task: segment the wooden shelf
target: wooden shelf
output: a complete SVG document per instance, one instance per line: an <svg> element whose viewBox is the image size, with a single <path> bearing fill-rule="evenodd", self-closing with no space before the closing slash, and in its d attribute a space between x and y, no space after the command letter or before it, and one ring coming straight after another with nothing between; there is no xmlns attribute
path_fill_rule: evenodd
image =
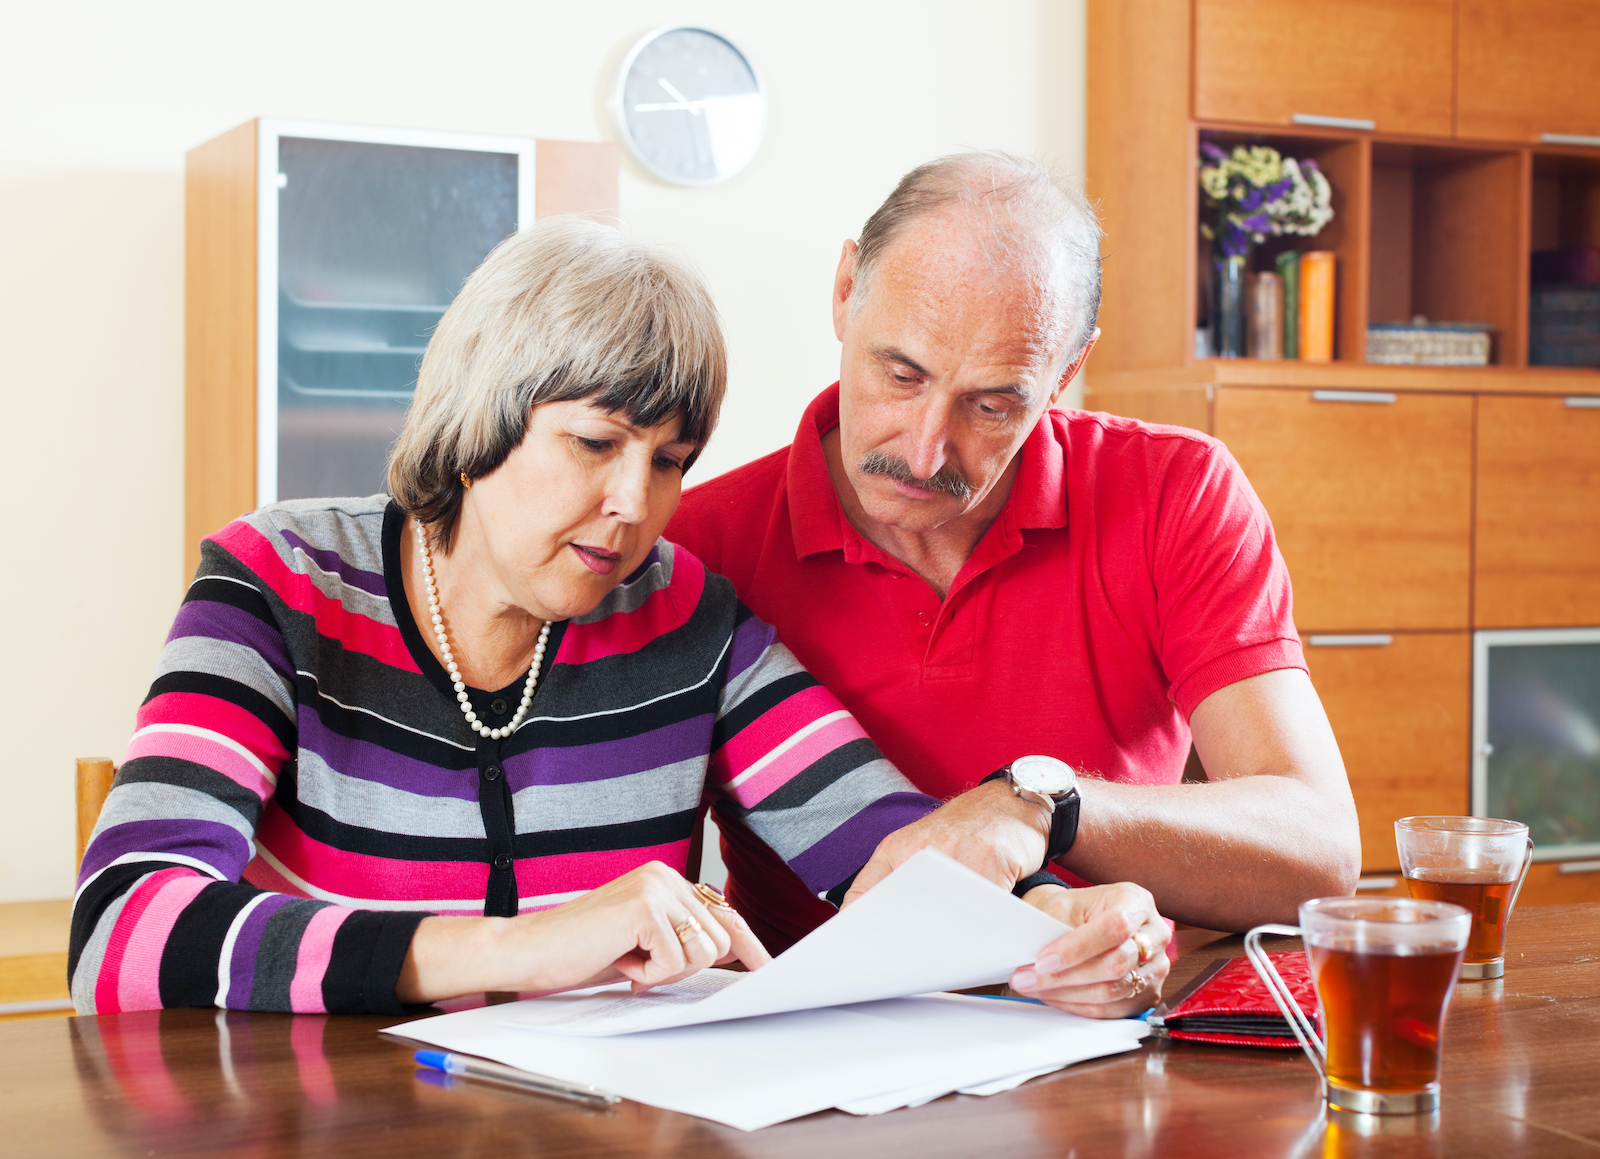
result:
<svg viewBox="0 0 1600 1159"><path fill-rule="evenodd" d="M1345 361L1318 364L1291 360L1207 359L1192 361L1184 366L1141 370L1095 371L1086 376L1086 398L1106 401L1111 394L1225 385L1276 387L1288 389L1330 389L1568 396L1600 395L1600 369L1556 367L1510 368L1494 366L1480 368L1387 366Z"/></svg>

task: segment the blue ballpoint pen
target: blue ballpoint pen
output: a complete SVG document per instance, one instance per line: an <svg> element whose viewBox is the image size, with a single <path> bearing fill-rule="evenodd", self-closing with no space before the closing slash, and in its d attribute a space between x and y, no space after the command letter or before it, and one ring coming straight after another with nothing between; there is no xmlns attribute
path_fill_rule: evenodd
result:
<svg viewBox="0 0 1600 1159"><path fill-rule="evenodd" d="M621 1101L619 1097L591 1086L574 1083L538 1075L509 1066L482 1059L434 1050L417 1050L414 1056L415 1061L427 1067L453 1075L600 1106L608 1106Z"/></svg>

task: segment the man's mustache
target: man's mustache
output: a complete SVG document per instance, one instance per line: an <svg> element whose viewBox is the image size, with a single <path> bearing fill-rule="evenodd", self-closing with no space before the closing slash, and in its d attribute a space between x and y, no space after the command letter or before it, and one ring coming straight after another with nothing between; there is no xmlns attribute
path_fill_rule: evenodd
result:
<svg viewBox="0 0 1600 1159"><path fill-rule="evenodd" d="M973 489L966 477L958 470L950 466L943 467L931 477L924 479L916 476L905 461L879 451L868 451L861 459L859 468L863 474L884 476L900 483L949 495L964 504L970 499Z"/></svg>

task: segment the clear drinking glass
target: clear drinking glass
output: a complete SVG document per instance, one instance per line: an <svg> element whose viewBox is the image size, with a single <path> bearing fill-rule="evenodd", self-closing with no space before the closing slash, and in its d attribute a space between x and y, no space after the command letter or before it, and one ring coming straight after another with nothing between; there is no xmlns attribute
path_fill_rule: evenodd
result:
<svg viewBox="0 0 1600 1159"><path fill-rule="evenodd" d="M1325 1082L1325 1098L1331 1108L1362 1113L1414 1113L1435 1111L1439 1104L1440 1049L1445 1015L1471 928L1471 914L1456 904L1415 899L1334 897L1314 899L1299 906L1299 926L1264 925L1246 935L1246 953ZM1269 934L1302 936L1318 1001L1325 1041L1302 1012L1259 944Z"/></svg>
<svg viewBox="0 0 1600 1159"><path fill-rule="evenodd" d="M1504 945L1507 923L1532 860L1533 846L1526 823L1507 820L1458 816L1416 816L1395 821L1397 847L1408 890L1413 898L1448 901L1464 907L1472 914L1472 930L1460 975L1464 981L1500 978L1504 972Z"/></svg>

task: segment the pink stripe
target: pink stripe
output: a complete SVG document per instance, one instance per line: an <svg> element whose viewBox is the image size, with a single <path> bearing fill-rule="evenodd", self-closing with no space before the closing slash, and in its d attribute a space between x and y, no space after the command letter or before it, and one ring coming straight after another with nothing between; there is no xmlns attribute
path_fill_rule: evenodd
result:
<svg viewBox="0 0 1600 1159"><path fill-rule="evenodd" d="M145 757L168 757L192 762L219 772L264 800L272 794L273 787L270 781L241 754L213 738L175 732L158 732L136 736L129 744L124 761Z"/></svg>
<svg viewBox="0 0 1600 1159"><path fill-rule="evenodd" d="M587 852L522 859L515 864L519 896L531 896L594 889L654 859L681 873L686 869L689 839L680 841L631 849Z"/></svg>
<svg viewBox="0 0 1600 1159"><path fill-rule="evenodd" d="M290 988L290 1007L294 1013L326 1013L322 989L323 979L330 961L336 933L342 924L354 911L343 907L327 906L316 913L309 922L299 942L296 969Z"/></svg>
<svg viewBox="0 0 1600 1159"><path fill-rule="evenodd" d="M828 690L819 685L813 685L783 700L746 726L711 756L710 769L711 776L724 784L761 759L811 722L841 710L842 705Z"/></svg>
<svg viewBox="0 0 1600 1159"><path fill-rule="evenodd" d="M342 897L416 903L419 909L434 900L483 898L488 881L489 865L475 862L421 862L361 854L342 850L313 839L298 829L283 811L269 807L256 834L259 847L269 851L286 869L313 887Z"/></svg>
<svg viewBox="0 0 1600 1159"><path fill-rule="evenodd" d="M165 882L191 871L170 869L157 872L134 889L125 902L116 922L108 936L106 948L96 980L95 997L95 1013L114 1013L119 1011L117 982L131 931L136 925L155 894Z"/></svg>
<svg viewBox="0 0 1600 1159"><path fill-rule="evenodd" d="M698 559L680 547L676 550L672 584L651 594L634 612L614 614L594 625L573 625L565 634L554 662L578 665L613 655L638 651L657 638L683 626L698 606L705 583L705 569Z"/></svg>
<svg viewBox="0 0 1600 1159"><path fill-rule="evenodd" d="M316 587L309 576L291 569L278 554L271 541L249 524L237 521L210 537L245 564L291 607L314 618L318 633L326 638L340 642L347 651L364 653L382 662L409 672L420 672L398 629L346 609L342 602L327 597Z"/></svg>
<svg viewBox="0 0 1600 1159"><path fill-rule="evenodd" d="M318 890L341 897L409 903L420 909L441 901L462 901L484 897L488 883L489 865L475 862L422 862L353 853L322 843L300 831L281 810L268 808L257 836L259 847L271 852L288 870ZM649 861L658 859L681 873L687 866L688 839L649 847L564 854L517 860L516 869L519 895L526 896L593 889ZM252 884L304 896L258 859L245 872Z"/></svg>
<svg viewBox="0 0 1600 1159"><path fill-rule="evenodd" d="M181 875L163 884L154 894L130 932L120 965L117 996L118 1009L122 1011L160 1009L160 964L167 941L180 914L212 880L189 871L175 871Z"/></svg>
<svg viewBox="0 0 1600 1159"><path fill-rule="evenodd" d="M284 877L268 863L259 857L255 857L245 868L241 876L242 881L267 891L285 894L296 897L307 897L304 891Z"/></svg>
<svg viewBox="0 0 1600 1159"><path fill-rule="evenodd" d="M278 737L262 720L246 710L219 698L197 693L171 692L154 697L140 708L135 722L140 729L150 724L171 723L188 724L213 731L233 739L254 753L269 770L276 771L288 755Z"/></svg>
<svg viewBox="0 0 1600 1159"><path fill-rule="evenodd" d="M835 749L867 736L855 718L846 717L824 726L800 741L757 773L731 790L732 795L744 808L752 808L805 769Z"/></svg>

